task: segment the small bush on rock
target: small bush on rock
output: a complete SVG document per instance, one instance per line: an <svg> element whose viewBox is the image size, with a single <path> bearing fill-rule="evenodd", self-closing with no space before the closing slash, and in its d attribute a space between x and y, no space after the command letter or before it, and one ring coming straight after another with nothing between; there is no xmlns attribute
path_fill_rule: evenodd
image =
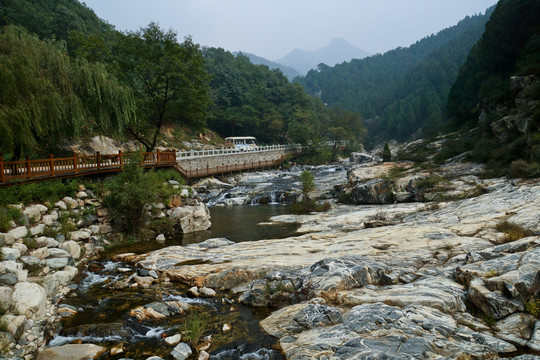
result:
<svg viewBox="0 0 540 360"><path fill-rule="evenodd" d="M508 242L512 242L528 236L532 236L535 234L530 230L525 228L515 223L507 221L502 221L496 225L496 230L505 234L503 242L507 243Z"/></svg>

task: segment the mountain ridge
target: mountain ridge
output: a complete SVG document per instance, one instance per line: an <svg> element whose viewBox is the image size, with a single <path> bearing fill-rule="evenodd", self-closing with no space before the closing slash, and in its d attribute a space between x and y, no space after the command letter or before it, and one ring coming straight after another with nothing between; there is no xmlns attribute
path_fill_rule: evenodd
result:
<svg viewBox="0 0 540 360"><path fill-rule="evenodd" d="M306 75L309 70L317 68L318 64L323 63L329 66L333 66L339 63L352 60L353 59L361 59L371 55L368 52L353 45L343 38L334 38L329 44L321 48L309 51L296 48L282 58L274 61L292 68L296 70L303 75Z"/></svg>

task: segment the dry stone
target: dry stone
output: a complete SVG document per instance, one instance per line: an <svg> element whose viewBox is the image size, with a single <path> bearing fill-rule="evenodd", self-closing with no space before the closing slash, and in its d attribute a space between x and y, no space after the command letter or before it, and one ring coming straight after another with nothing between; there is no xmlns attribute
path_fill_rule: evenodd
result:
<svg viewBox="0 0 540 360"><path fill-rule="evenodd" d="M50 347L44 350L38 355L37 360L68 360L91 359L96 359L108 349L97 345L91 344L68 344L63 346Z"/></svg>
<svg viewBox="0 0 540 360"><path fill-rule="evenodd" d="M41 320L45 315L47 300L47 294L44 288L38 284L26 282L20 282L15 285L12 297L13 305L20 314L32 319Z"/></svg>

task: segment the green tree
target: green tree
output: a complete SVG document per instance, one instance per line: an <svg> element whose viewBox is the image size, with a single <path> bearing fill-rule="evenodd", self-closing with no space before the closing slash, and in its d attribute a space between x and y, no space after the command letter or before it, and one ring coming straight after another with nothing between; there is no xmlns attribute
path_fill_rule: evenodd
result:
<svg viewBox="0 0 540 360"><path fill-rule="evenodd" d="M120 134L123 128L135 118L133 97L131 91L118 83L116 79L108 73L102 64L90 64L85 59L70 60L63 42L57 42L50 40L39 40L37 36L28 34L24 29L14 26L6 26L0 33L0 131L0 150L18 159L24 153L36 149L50 149L56 147L60 137L76 137L82 130L112 134Z"/></svg>
<svg viewBox="0 0 540 360"><path fill-rule="evenodd" d="M309 201L309 194L314 190L315 186L314 180L314 176L310 171L304 170L301 174L299 178L302 183L303 202L304 201L305 202Z"/></svg>
<svg viewBox="0 0 540 360"><path fill-rule="evenodd" d="M391 152L388 143L386 143L382 152L383 163L384 162L390 162L391 160Z"/></svg>
<svg viewBox="0 0 540 360"><path fill-rule="evenodd" d="M116 50L118 75L133 89L137 104L137 121L126 128L128 132L150 152L155 148L162 127L166 124L182 124L201 129L206 125L207 109L210 104L209 90L207 82L207 74L204 69L204 59L198 45L193 43L192 38L186 38L182 44L177 43L177 33L171 29L166 32L156 24L152 22L146 27L134 32L130 32L122 36L118 41Z"/></svg>

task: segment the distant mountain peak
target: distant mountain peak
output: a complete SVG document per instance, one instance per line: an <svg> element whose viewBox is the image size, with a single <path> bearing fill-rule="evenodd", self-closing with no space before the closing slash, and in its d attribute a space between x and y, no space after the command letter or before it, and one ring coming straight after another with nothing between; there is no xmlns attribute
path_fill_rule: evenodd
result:
<svg viewBox="0 0 540 360"><path fill-rule="evenodd" d="M329 44L319 49L308 51L299 49L295 49L281 59L276 61L277 62L293 68L295 69L304 75L311 69L315 69L319 63L324 63L329 66L333 66L344 61L349 61L353 59L360 59L370 55L368 52L356 47L344 39L339 37L331 40Z"/></svg>

